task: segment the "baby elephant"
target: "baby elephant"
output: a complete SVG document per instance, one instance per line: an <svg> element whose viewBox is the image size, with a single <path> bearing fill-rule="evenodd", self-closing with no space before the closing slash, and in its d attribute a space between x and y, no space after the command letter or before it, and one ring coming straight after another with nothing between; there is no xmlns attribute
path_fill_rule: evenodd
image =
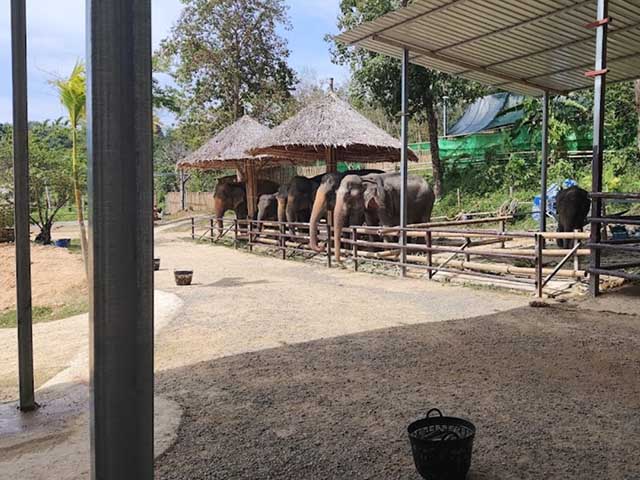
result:
<svg viewBox="0 0 640 480"><path fill-rule="evenodd" d="M558 232L573 232L576 230L582 231L587 222L587 218L590 210L590 202L589 193L585 190L576 186L560 191L557 196L557 208ZM560 248L571 248L573 241L558 238L557 243Z"/></svg>

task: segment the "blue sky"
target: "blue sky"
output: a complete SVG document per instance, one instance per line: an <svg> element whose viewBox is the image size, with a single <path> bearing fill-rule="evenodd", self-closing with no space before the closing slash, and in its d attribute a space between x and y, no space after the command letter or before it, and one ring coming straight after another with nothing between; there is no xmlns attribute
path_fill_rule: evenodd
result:
<svg viewBox="0 0 640 480"><path fill-rule="evenodd" d="M78 58L84 58L85 42L84 0L27 0L28 33L29 116L32 121L59 117L65 115L49 82L49 78L68 74ZM291 52L290 64L298 71L312 72L319 80L334 76L339 82L347 79L348 71L331 63L328 47L323 38L326 33L335 33L339 0L286 0L294 30L283 32L289 41ZM10 26L10 0L0 0L0 122L10 122L12 114L11 95L11 49ZM180 0L153 0L153 39L154 47L166 36L181 10Z"/></svg>

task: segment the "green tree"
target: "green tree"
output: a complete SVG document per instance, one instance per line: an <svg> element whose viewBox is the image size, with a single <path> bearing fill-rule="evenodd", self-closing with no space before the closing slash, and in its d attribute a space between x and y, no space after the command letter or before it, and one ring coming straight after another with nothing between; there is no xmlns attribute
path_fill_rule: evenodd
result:
<svg viewBox="0 0 640 480"><path fill-rule="evenodd" d="M71 146L66 123L58 121L52 122L30 122L29 149L31 222L41 228L36 240L48 245L51 241L51 230L54 222L61 209L68 204L73 195L73 190L68 159L68 151ZM12 137L12 129L8 124L5 128L0 128L0 192L7 192L0 201L12 203Z"/></svg>
<svg viewBox="0 0 640 480"><path fill-rule="evenodd" d="M414 65L409 68L410 95L409 102L409 114L419 122L427 121L434 178L434 190L439 198L443 193L444 167L440 159L438 140L438 110L444 96L448 96L451 104L472 100L482 95L485 90L478 84ZM382 55L371 53L361 49L350 49L338 42L334 42L333 59L335 63L350 66L352 74L352 95L362 104L370 104L374 107L380 107L391 118L398 118L398 113L401 109L401 65L399 61ZM340 15L338 19L338 27L340 31L347 31L364 22L370 21L398 8L403 3L398 0L342 0L340 4Z"/></svg>
<svg viewBox="0 0 640 480"><path fill-rule="evenodd" d="M88 279L88 243L84 217L83 200L78 151L78 131L81 122L86 116L86 81L84 64L78 60L68 78L57 79L52 81L58 92L61 102L68 114L71 133L71 163L74 194L77 211L77 217L80 229L81 249Z"/></svg>
<svg viewBox="0 0 640 480"><path fill-rule="evenodd" d="M189 129L201 141L215 131L233 122L246 112L266 123L278 123L286 111L286 104L291 98L290 90L295 82L295 74L287 64L289 53L286 41L276 32L279 27L290 28L284 0L183 0L185 7L170 36L163 41L156 57L157 68L170 74L183 92L180 120L189 125Z"/></svg>

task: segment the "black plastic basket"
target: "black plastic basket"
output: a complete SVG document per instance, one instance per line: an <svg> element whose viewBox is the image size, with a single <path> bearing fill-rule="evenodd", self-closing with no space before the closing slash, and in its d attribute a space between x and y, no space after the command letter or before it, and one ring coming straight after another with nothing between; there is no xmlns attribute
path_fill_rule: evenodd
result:
<svg viewBox="0 0 640 480"><path fill-rule="evenodd" d="M408 430L416 469L425 480L465 480L471 465L472 452L476 429L472 423L463 419L452 417L446 417L437 409L432 409L427 414L426 418L416 421L409 425ZM439 415L431 416L432 412Z"/></svg>

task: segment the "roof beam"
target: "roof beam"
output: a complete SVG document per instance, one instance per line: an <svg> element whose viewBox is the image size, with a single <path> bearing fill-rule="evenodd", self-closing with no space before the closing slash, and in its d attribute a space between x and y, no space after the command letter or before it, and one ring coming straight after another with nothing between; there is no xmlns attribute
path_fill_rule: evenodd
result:
<svg viewBox="0 0 640 480"><path fill-rule="evenodd" d="M530 58L539 55L552 52L581 44L593 42L594 38L592 34L560 45L539 50L496 62L486 65L490 68ZM627 25L629 26L609 30L609 37L631 30L639 28L640 24Z"/></svg>
<svg viewBox="0 0 640 480"><path fill-rule="evenodd" d="M419 19L432 14L446 11L452 8L468 2L470 0L454 0L446 4L432 8L423 12L414 15L401 21L381 29L356 40L350 42L349 45L353 45L372 37L396 28L413 22ZM394 11L397 12L401 11L405 8L411 8L409 7L404 7Z"/></svg>
<svg viewBox="0 0 640 480"><path fill-rule="evenodd" d="M404 49L405 48L420 55L420 57L429 58L447 63L466 70L466 72L473 71L483 73L503 80L509 84L515 84L519 85L542 92L547 91L554 94L559 93L554 90L547 87L530 82L520 78L515 77L494 71L486 67L461 60L448 57L409 43L396 40L376 34L374 34L372 40L398 48ZM460 75L463 73L457 73L453 75Z"/></svg>
<svg viewBox="0 0 640 480"><path fill-rule="evenodd" d="M536 56L561 50L571 47L592 42L594 39L593 35L589 35L563 44L550 47L520 55L496 62L484 65L485 68L490 68L515 62L528 59ZM631 30L640 28L640 24L633 24L625 27L621 27L614 30L612 29L609 30L609 37ZM456 74L462 75L468 73L474 69L464 70ZM420 57L418 56L413 58L416 59Z"/></svg>
<svg viewBox="0 0 640 480"><path fill-rule="evenodd" d="M503 34L522 27L568 12L585 5L593 3L593 0L583 0L573 4L557 9L548 13L524 20L514 24L482 34L478 35L474 37L457 42L433 51L439 53L458 47L491 37L497 35Z"/></svg>
<svg viewBox="0 0 640 480"><path fill-rule="evenodd" d="M544 78L563 73L575 71L584 71L588 68L593 67L593 63L586 63L588 64L583 64L552 71L530 77L526 77L527 80L531 80L535 79ZM636 57L640 57L640 51L633 52L635 53L628 54L614 58L609 58L607 63L611 63L628 60Z"/></svg>

